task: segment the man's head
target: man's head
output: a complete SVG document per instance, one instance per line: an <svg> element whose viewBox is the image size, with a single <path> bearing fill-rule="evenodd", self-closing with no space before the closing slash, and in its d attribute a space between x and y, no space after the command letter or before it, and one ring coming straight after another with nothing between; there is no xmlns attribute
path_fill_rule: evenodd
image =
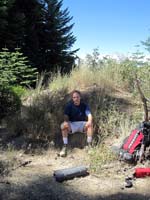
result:
<svg viewBox="0 0 150 200"><path fill-rule="evenodd" d="M81 95L80 91L76 90L75 90L71 93L71 97L75 105L80 105L81 97Z"/></svg>

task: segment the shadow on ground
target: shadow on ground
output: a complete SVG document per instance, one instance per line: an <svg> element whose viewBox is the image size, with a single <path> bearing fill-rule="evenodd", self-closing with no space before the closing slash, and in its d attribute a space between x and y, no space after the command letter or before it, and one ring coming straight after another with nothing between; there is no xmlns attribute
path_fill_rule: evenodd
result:
<svg viewBox="0 0 150 200"><path fill-rule="evenodd" d="M70 186L68 182L59 183L55 181L53 177L49 176L51 177L43 177L36 180L28 184L23 186L18 184L1 184L0 182L0 199L3 200L55 200L63 200L61 199L68 200L102 200L100 199L107 200L128 200L130 199L135 200L139 199L140 200L149 200L150 196L150 195L145 195L130 193L120 192L115 194L107 195L98 195L94 196L94 193L92 196L84 194L81 193L71 186ZM91 188L87 188L88 191ZM109 187L108 189L108 190L110 194ZM82 186L85 187L85 185Z"/></svg>
<svg viewBox="0 0 150 200"><path fill-rule="evenodd" d="M2 150L6 150L9 148L16 150L22 150L26 153L39 153L43 151L47 150L50 148L60 149L63 145L61 133L57 134L57 138L56 136L54 143L53 141L49 142L48 140L32 138L27 138L22 135L15 137L16 136L10 137L9 138L9 133L7 129L5 128L0 128L0 149ZM68 138L69 142L69 148L74 148L76 147L82 149L85 147L86 143L86 135L85 133L77 132L79 133L71 134L70 134Z"/></svg>

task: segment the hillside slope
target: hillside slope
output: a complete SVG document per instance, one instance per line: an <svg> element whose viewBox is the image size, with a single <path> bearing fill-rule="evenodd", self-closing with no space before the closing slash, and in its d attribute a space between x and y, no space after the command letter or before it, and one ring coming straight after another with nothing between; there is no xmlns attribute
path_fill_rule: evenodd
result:
<svg viewBox="0 0 150 200"><path fill-rule="evenodd" d="M133 180L133 187L129 188L125 188L125 177L132 176L136 167L150 167L150 162L148 161L143 164L139 164L135 166L129 165L125 163L119 162L117 158L101 166L98 174L91 170L91 154L84 149L76 148L70 148L66 158L62 158L58 156L61 147L56 148L52 142L47 149L40 148L37 143L38 148L32 148L35 146L29 142L25 142L22 136L11 138L7 137L8 132L4 128L0 133L1 152L0 157L0 171L1 175L0 184L0 200L63 200L97 200L99 199L110 200L114 199L119 200L126 200L130 199L137 200L137 199L144 200L150 199L150 179L149 177ZM56 181L53 175L55 170L68 168L72 167L83 166L83 165L89 168L89 176L77 178L60 183ZM118 99L118 105L122 112L134 112L134 102L130 95L130 94L119 91L113 94L113 98ZM103 141L107 148L111 149L111 146L115 144L119 144L121 140L114 135L114 136L109 137Z"/></svg>

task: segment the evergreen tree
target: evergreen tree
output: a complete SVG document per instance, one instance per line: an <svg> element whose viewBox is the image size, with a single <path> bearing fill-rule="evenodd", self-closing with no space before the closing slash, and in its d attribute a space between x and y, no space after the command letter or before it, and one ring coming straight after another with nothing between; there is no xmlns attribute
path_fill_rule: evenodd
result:
<svg viewBox="0 0 150 200"><path fill-rule="evenodd" d="M1 0L0 3L0 46L1 48L5 46L5 44L6 40L5 35L7 31L8 22L7 21L7 13L8 7L6 6L8 6L6 1L5 0Z"/></svg>
<svg viewBox="0 0 150 200"><path fill-rule="evenodd" d="M7 85L17 85L28 86L35 82L36 81L37 71L36 69L31 67L28 63L28 61L26 57L25 58L21 52L19 52L19 49L15 49L15 52L9 52L8 49L4 48L2 52L0 52L0 86Z"/></svg>
<svg viewBox="0 0 150 200"><path fill-rule="evenodd" d="M7 47L11 52L17 47L21 48L24 55L27 56L32 66L38 68L39 71L54 71L59 69L63 72L69 72L71 69L74 60L74 56L77 50L71 51L72 46L76 40L71 31L74 24L69 24L73 17L70 17L68 9L62 10L63 1L61 0L2 0L0 4L0 10L3 10L0 14L0 49Z"/></svg>
<svg viewBox="0 0 150 200"><path fill-rule="evenodd" d="M74 55L77 50L73 51L70 50L76 40L71 31L74 25L75 24L69 24L72 19L73 18L69 16L69 12L68 9L62 10L61 11L62 3L64 1L52 0L46 0L45 16L44 33L43 48L45 50L45 60L46 62L51 64L51 68L58 69L56 68L61 69L62 72L69 72L72 66L74 59Z"/></svg>
<svg viewBox="0 0 150 200"><path fill-rule="evenodd" d="M141 43L144 47L145 45L145 49L149 52L150 52L150 37L149 37L145 40L147 41L141 41Z"/></svg>
<svg viewBox="0 0 150 200"><path fill-rule="evenodd" d="M5 48L4 47L2 52L0 52L0 86L4 86L13 84L16 80L16 78L13 72L13 69L11 63L11 53L7 51L9 50Z"/></svg>
<svg viewBox="0 0 150 200"><path fill-rule="evenodd" d="M23 42L24 43L23 39L25 34L25 26L24 28L25 23L25 19L24 12L23 14L19 8L18 10L18 7L16 3L16 0L2 0L1 4L0 5L0 10L2 11L0 14L0 36L0 43L1 49L5 47L6 47L12 51L18 46L22 46Z"/></svg>

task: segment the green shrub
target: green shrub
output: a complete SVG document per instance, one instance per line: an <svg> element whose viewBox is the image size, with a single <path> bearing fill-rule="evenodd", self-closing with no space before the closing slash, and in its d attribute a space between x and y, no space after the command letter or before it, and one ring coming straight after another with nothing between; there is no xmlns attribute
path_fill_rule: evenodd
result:
<svg viewBox="0 0 150 200"><path fill-rule="evenodd" d="M14 93L20 98L25 94L26 94L26 89L24 87L20 86L12 86L11 88Z"/></svg>
<svg viewBox="0 0 150 200"><path fill-rule="evenodd" d="M20 110L21 102L21 101L17 94L13 91L11 87L2 87L1 85L0 90L0 120L5 117L14 115L16 112Z"/></svg>
<svg viewBox="0 0 150 200"><path fill-rule="evenodd" d="M8 52L10 51L6 48L3 48L1 52L0 53L0 85L18 85L27 86L31 85L35 83L37 78L37 69L29 65L27 57L24 57L23 53L21 53L19 48L16 48L14 52Z"/></svg>

